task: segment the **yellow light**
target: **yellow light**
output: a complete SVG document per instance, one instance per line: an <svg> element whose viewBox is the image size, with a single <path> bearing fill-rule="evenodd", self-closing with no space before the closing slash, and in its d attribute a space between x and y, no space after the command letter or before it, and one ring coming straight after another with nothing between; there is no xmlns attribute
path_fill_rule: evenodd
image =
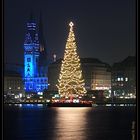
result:
<svg viewBox="0 0 140 140"><path fill-rule="evenodd" d="M76 51L77 47L76 45L75 38L74 34L73 29L74 24L71 22L69 23L70 29L70 30L67 41L66 46L66 47L64 55L64 59L62 61L60 73L57 86L58 90L58 91L60 95L69 96L69 94L76 94L74 93L81 95L87 92L84 86L85 85L84 80L82 77L82 73L80 61L79 56L78 56Z"/></svg>

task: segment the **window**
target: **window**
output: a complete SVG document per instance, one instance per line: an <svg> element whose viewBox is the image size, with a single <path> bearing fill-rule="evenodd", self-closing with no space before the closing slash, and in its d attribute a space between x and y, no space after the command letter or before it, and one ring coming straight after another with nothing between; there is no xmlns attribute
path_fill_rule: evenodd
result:
<svg viewBox="0 0 140 140"><path fill-rule="evenodd" d="M120 78L117 78L118 81L120 81Z"/></svg>
<svg viewBox="0 0 140 140"><path fill-rule="evenodd" d="M126 76L125 81L128 81L128 78Z"/></svg>
<svg viewBox="0 0 140 140"><path fill-rule="evenodd" d="M123 78L121 78L121 81L123 81Z"/></svg>
<svg viewBox="0 0 140 140"><path fill-rule="evenodd" d="M31 62L31 58L27 58L27 62Z"/></svg>

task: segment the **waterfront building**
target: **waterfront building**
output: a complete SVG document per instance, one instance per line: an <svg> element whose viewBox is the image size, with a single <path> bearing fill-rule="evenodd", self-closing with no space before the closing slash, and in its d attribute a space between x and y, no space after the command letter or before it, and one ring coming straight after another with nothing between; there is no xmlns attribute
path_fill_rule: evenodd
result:
<svg viewBox="0 0 140 140"><path fill-rule="evenodd" d="M115 62L113 66L112 67L112 94L113 96L123 98L123 97L128 98L135 98L136 96L136 57L134 56L128 56L127 58L120 62L116 63Z"/></svg>
<svg viewBox="0 0 140 140"><path fill-rule="evenodd" d="M37 25L35 21L32 16L30 18L28 22L27 21L27 27L25 36L24 47L24 77L23 75L24 83L24 88L26 92L31 93L29 92L34 93L43 92L44 90L48 88L48 82L47 71L48 67L47 60L46 43L44 38L43 31L41 15L40 16L39 26L37 29Z"/></svg>
<svg viewBox="0 0 140 140"><path fill-rule="evenodd" d="M25 95L24 89L24 86L22 76L21 74L14 71L5 71L4 74L4 99L7 99L5 98L9 97L11 98L9 99L14 98L12 99L22 97Z"/></svg>

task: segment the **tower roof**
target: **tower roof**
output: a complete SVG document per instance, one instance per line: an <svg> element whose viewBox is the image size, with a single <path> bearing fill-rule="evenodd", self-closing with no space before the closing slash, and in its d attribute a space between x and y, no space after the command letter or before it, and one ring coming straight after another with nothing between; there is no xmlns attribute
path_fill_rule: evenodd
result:
<svg viewBox="0 0 140 140"><path fill-rule="evenodd" d="M43 27L43 23L41 22L43 22L42 17L42 13L40 11L39 22L39 33L38 31L39 37L39 41L41 45L45 47L46 45L46 43L44 37Z"/></svg>
<svg viewBox="0 0 140 140"><path fill-rule="evenodd" d="M47 64L47 55L46 46L46 42L44 38L43 25L42 19L42 15L40 11L39 24L39 28L38 35L40 47L40 51L39 62L39 66L46 66Z"/></svg>
<svg viewBox="0 0 140 140"><path fill-rule="evenodd" d="M31 10L30 15L28 20L29 24L31 22L35 22L35 17L33 16L33 12Z"/></svg>

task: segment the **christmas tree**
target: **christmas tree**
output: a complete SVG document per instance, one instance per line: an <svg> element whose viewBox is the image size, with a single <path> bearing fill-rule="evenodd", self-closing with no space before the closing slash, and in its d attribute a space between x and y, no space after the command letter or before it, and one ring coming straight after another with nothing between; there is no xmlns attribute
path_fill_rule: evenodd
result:
<svg viewBox="0 0 140 140"><path fill-rule="evenodd" d="M84 95L86 92L86 90L84 86L85 85L84 80L82 77L82 73L80 61L79 57L76 52L77 48L75 40L75 36L73 30L73 25L75 25L71 22L69 23L70 29L69 35L67 40L66 45L64 56L64 59L62 61L60 73L58 81L58 86L57 84L59 95L60 93L61 97L75 97Z"/></svg>

